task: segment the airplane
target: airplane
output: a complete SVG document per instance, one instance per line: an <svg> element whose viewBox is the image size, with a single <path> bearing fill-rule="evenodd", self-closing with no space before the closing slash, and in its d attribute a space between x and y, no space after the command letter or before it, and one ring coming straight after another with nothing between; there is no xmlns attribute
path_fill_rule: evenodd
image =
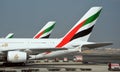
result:
<svg viewBox="0 0 120 72"><path fill-rule="evenodd" d="M88 46L89 47L100 46L98 47L103 46L109 45L112 43L101 43L91 42L87 42L88 39L94 26L94 24L95 24L102 9L102 7L93 7L79 20L67 34L63 37L58 39L59 38L52 38L46 39L44 38L40 39L24 38L19 38L5 39L1 39L0 42L0 51L2 55L6 56L6 57L4 61L7 63L26 63L26 62L29 58L30 56L26 53L28 52L24 52L25 49L28 49L34 52L35 51L39 51L46 52L53 51L68 50L73 52L77 52L82 50L80 49L85 46L86 47Z"/></svg>
<svg viewBox="0 0 120 72"><path fill-rule="evenodd" d="M97 42L87 42L93 28L98 16L102 9L99 7L92 7L83 17L77 24L80 24L80 22L82 23L83 21L83 25L81 27L74 36L75 37L71 37L71 39L65 38L66 36L70 38L69 36L73 35L72 34L72 30L76 31L75 30L74 28L76 25L62 38L65 40L60 41L62 42L58 44L57 47L60 47L66 43L68 42L66 41L70 41L77 38L81 37L82 38L77 40L79 40L83 42L83 43L80 43L76 41L77 42L73 42L73 44L71 44L73 48L70 47L70 49L66 50L49 51L38 53L40 54L34 55L30 55L30 58L28 59L32 60L44 58L56 57L66 55L71 53L80 52L83 50L92 49L105 46L110 45L113 43L104 42L100 43L102 42L98 43L100 42L95 43ZM87 17L88 14L91 14L91 16ZM96 9L99 8L98 10ZM94 19L95 17L95 21ZM81 44L81 46L79 45ZM87 24L89 25L86 25ZM87 26L84 26L85 25ZM85 27L82 27L83 26ZM77 30L77 27L76 28Z"/></svg>

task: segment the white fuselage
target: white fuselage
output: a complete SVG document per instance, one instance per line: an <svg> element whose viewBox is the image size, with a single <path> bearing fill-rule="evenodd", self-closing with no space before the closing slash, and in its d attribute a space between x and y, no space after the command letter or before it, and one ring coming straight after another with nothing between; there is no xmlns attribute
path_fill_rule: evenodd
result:
<svg viewBox="0 0 120 72"><path fill-rule="evenodd" d="M31 49L40 48L38 49L43 48L55 48L55 46L59 43L60 39L28 39L30 38L24 39L26 38L22 39L22 38L19 39L15 38L17 39L13 38L11 39L0 39L0 51L10 50L14 50L19 49L17 50L22 49Z"/></svg>
<svg viewBox="0 0 120 72"><path fill-rule="evenodd" d="M13 38L11 39L0 39L0 52L5 51L13 50L28 49L42 49L40 48L44 49L42 48L46 49L51 48L56 48L56 46L60 43L61 39L32 39L26 38L28 39L24 38L22 38L16 39L18 38ZM72 48L73 43L69 42L71 43L68 43L62 47L68 48ZM80 41L79 44L81 43ZM76 43L78 43L77 41Z"/></svg>

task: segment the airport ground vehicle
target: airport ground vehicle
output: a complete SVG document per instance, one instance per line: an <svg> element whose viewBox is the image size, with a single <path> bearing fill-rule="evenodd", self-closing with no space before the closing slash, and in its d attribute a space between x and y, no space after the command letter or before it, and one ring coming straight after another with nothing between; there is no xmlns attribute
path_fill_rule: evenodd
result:
<svg viewBox="0 0 120 72"><path fill-rule="evenodd" d="M66 57L64 57L63 60L63 62L68 62L70 60Z"/></svg>
<svg viewBox="0 0 120 72"><path fill-rule="evenodd" d="M54 58L53 62L59 62L59 58L55 57L57 58Z"/></svg>
<svg viewBox="0 0 120 72"><path fill-rule="evenodd" d="M108 66L108 70L113 71L120 71L120 64L118 63L109 63Z"/></svg>
<svg viewBox="0 0 120 72"><path fill-rule="evenodd" d="M83 60L83 56L81 55L76 55L78 56L74 56L73 61L76 62L82 62Z"/></svg>
<svg viewBox="0 0 120 72"><path fill-rule="evenodd" d="M46 58L45 57L44 62L48 62L50 61Z"/></svg>

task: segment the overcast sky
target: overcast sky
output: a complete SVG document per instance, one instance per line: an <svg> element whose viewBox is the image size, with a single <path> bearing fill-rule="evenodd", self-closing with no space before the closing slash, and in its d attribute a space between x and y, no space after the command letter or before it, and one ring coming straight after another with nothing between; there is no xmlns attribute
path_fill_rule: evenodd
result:
<svg viewBox="0 0 120 72"><path fill-rule="evenodd" d="M25 38L29 37L30 38L34 36L47 22L51 20L56 22L57 23L50 37L53 38L59 38L65 35L71 28L88 10L90 8L94 6L102 6L103 8L103 9L97 22L89 39L89 41L104 42L112 42L115 44L111 46L108 47L120 48L120 7L120 0L0 0L0 37L5 37L8 33L12 32L16 34L15 35L14 37L19 38Z"/></svg>

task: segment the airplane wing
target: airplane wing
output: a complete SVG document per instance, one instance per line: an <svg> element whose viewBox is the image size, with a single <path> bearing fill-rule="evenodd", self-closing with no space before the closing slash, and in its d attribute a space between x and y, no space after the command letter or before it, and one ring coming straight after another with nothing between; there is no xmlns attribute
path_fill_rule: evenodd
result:
<svg viewBox="0 0 120 72"><path fill-rule="evenodd" d="M112 45L114 43L102 42L101 43L97 43L85 44L81 47L84 48L92 49L105 46Z"/></svg>
<svg viewBox="0 0 120 72"><path fill-rule="evenodd" d="M34 52L39 52L52 51L63 50L67 50L67 48L28 48L30 49L26 48L13 48L15 49L10 48L6 49L8 48L5 49L5 48L0 51L0 52L5 53L9 51L16 51L14 50L18 51L16 50L21 51L27 51L25 52L29 51Z"/></svg>
<svg viewBox="0 0 120 72"><path fill-rule="evenodd" d="M37 48L39 49L29 49L34 52L34 51L38 51L42 52L47 51L52 51L63 50L67 50L67 48L45 48L47 49L43 48L41 49Z"/></svg>

